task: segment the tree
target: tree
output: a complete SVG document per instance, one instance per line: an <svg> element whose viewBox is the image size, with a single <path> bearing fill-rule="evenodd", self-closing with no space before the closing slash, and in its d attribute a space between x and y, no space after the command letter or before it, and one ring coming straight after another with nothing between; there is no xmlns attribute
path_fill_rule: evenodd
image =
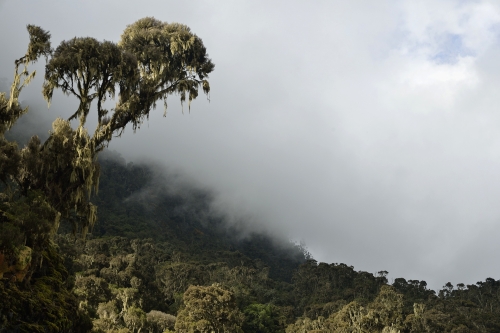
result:
<svg viewBox="0 0 500 333"><path fill-rule="evenodd" d="M254 303L246 307L243 312L245 316L245 321L243 325L244 332L249 333L267 333L284 332L284 324L282 319L278 310L274 305L270 304L262 304Z"/></svg>
<svg viewBox="0 0 500 333"><path fill-rule="evenodd" d="M219 285L214 284L211 286L190 286L184 294L184 300L185 308L178 313L175 328L176 332L183 333L207 333L211 332L220 333L235 333L242 332L241 327L244 317L242 313L238 310L233 293L220 287Z"/></svg>
<svg viewBox="0 0 500 333"><path fill-rule="evenodd" d="M175 316L156 310L153 310L146 314L147 319L148 327L150 333L162 333L166 331L164 330L170 329L174 329L175 321L176 320Z"/></svg>
<svg viewBox="0 0 500 333"><path fill-rule="evenodd" d="M29 25L30 42L26 54L15 62L15 74L9 97L4 93L0 94L0 179L7 187L6 196L10 199L28 196L30 192L39 191L46 201L56 228L60 217L70 220L85 234L96 221L96 208L89 200L92 193L97 191L99 176L97 154L107 146L114 135L121 135L129 123L136 130L155 107L158 100L166 101L168 96L175 93L180 95L181 102L196 99L200 86L207 95L210 89L208 75L214 68L201 39L191 32L187 26L175 23L170 24L151 18L144 18L127 27L118 44L107 41L101 42L93 38L75 38L61 43L54 51L50 44L50 34L39 27ZM29 63L37 61L42 54L47 60L42 94L50 105L54 90L61 89L65 94L75 96L79 102L77 110L67 119L58 118L53 123L50 137L43 143L34 135L26 146L19 151L15 143L7 141L4 135L28 109L20 106L19 95L36 73L27 71ZM92 108L95 101L98 120L97 127L91 135L86 125L87 118ZM104 101L117 95L117 105L111 110L104 109ZM74 119L80 120L78 126L74 129L69 122ZM18 72L22 64L23 70Z"/></svg>
<svg viewBox="0 0 500 333"><path fill-rule="evenodd" d="M88 37L64 41L53 51L50 41L50 33L37 26L27 25L30 40L26 54L15 61L15 72L13 82L9 93L0 93L0 255L2 263L6 263L8 267L0 271L4 278L20 278L28 288L32 275L41 280L47 270L32 274L44 265L44 251L53 251L54 258L58 256L50 240L57 230L61 220L72 222L75 232L80 231L84 236L96 222L97 208L90 200L92 194L97 192L99 181L98 153L105 149L114 136L120 136L130 123L134 131L147 119L159 100L163 100L166 109L166 98L172 94L179 94L181 105L186 99L190 102L197 97L200 87L207 96L210 90L208 75L214 68L201 39L191 32L187 26L175 23L170 24L148 17L127 26L119 42L101 41ZM43 142L35 135L21 150L15 142L8 141L5 136L19 118L29 111L20 105L19 96L36 74L27 68L43 56L47 59L42 94L50 105L55 88L64 93L76 97L79 103L75 112L66 119L58 118L54 121L48 139ZM98 125L92 133L87 127L88 114L97 111ZM19 331L28 330L30 324L14 318L9 323ZM115 108L106 109L104 101L116 98ZM27 289L26 299L38 297ZM74 119L80 121L75 128L69 122ZM18 255L31 252L31 259ZM62 331L62 326L53 325L53 330ZM21 258L29 267L20 264L16 258ZM47 321L53 323L60 319L56 316ZM0 301L0 313L7 313L3 307ZM23 272L16 271L16 267L21 267ZM131 315L133 324L138 327Z"/></svg>
<svg viewBox="0 0 500 333"><path fill-rule="evenodd" d="M396 292L393 287L385 285L381 287L379 294L373 302L369 304L369 310L365 320L365 325L375 328L377 327L382 330L385 328L392 328L396 331L403 328L404 317L403 316L403 295Z"/></svg>

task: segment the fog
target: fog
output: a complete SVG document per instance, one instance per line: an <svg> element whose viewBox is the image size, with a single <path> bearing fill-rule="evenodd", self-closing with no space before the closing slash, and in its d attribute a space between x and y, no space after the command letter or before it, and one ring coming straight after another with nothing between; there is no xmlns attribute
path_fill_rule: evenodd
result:
<svg viewBox="0 0 500 333"><path fill-rule="evenodd" d="M288 1L215 1L193 2L155 1L0 1L0 77L11 81L14 60L24 54L28 39L25 24L37 24L51 32L53 45L78 35L117 41L125 26L145 16L188 25L203 40L216 67L210 78L210 102L202 95L183 111L177 96L170 96L167 117L160 106L135 134L130 128L122 138L113 140L109 148L119 152L128 160L154 159L183 174L216 193L215 207L237 220L246 217L250 228L305 241L315 260L353 265L355 269L374 272L387 269L390 278L425 279L434 290L448 282L469 284L490 277L500 279L500 266L496 265L500 244L496 238L500 231L500 93L500 4L495 1L322 1L312 2ZM48 112L40 96L43 61L35 67L41 72L23 97L49 120L74 110L74 100L57 94Z"/></svg>

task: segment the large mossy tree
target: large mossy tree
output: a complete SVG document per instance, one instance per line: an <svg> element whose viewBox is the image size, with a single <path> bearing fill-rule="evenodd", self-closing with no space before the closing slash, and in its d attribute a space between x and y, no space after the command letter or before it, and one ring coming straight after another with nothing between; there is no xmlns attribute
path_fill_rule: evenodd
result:
<svg viewBox="0 0 500 333"><path fill-rule="evenodd" d="M27 289L35 283L31 278L39 277L48 253L52 253L51 237L57 230L60 222L72 223L74 230L84 235L96 222L97 208L90 200L92 194L97 192L99 181L99 167L96 156L109 144L113 137L120 136L129 124L136 131L160 100L167 108L167 96L178 94L182 103L196 99L200 87L206 95L210 90L208 75L214 68L201 39L190 31L187 26L175 23L171 24L147 17L126 27L119 42L102 41L89 37L73 39L61 42L55 50L51 47L50 34L39 27L27 25L30 40L26 54L15 61L15 73L10 92L0 93L0 276L4 293L14 289L7 285L17 279ZM45 76L42 92L49 105L56 89L77 99L78 107L67 119L55 118L48 140L43 141L33 135L24 148L4 137L19 118L28 112L28 108L21 106L19 99L21 92L35 76L35 71L30 72L29 66L41 57L46 57ZM9 305L4 302L0 307L0 319L10 317L9 323L15 326L16 320L8 309ZM97 127L92 131L86 126L90 112L97 112ZM30 253L30 258L22 258L26 264L19 275L19 256ZM106 109L108 99L117 100L114 108ZM56 325L51 331L66 331L65 327ZM16 325L13 329L20 330L22 325L20 320ZM52 272L61 280L65 275ZM79 122L74 127L71 122L75 119Z"/></svg>

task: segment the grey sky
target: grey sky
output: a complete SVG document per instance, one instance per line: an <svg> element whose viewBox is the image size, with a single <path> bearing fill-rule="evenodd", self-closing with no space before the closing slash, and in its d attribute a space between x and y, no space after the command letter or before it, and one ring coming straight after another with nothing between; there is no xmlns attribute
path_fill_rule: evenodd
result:
<svg viewBox="0 0 500 333"><path fill-rule="evenodd" d="M487 277L500 278L500 266L496 263L500 245L496 237L500 232L500 100L500 4L495 1L273 1L36 1L0 1L0 77L11 78L13 59L23 54L27 43L26 24L36 24L52 32L54 45L78 35L117 41L125 26L144 16L152 16L164 21L185 23L202 38L216 67L210 78L212 88L210 104L201 95L183 115L175 95L170 98L167 118L162 118L162 107L135 135L129 130L123 138L110 145L129 159L146 157L160 160L218 192L217 206L237 216L251 216L253 226L305 240L317 260L345 263L370 272L388 270L391 278L424 279L435 289L447 283L474 283ZM66 96L56 96L48 114L52 118L71 108ZM30 101L40 90L40 79L28 91Z"/></svg>

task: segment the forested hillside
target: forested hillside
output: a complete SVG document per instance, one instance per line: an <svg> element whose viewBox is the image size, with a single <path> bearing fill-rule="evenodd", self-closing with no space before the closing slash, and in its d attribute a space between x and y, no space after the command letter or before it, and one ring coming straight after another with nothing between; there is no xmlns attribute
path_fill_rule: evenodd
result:
<svg viewBox="0 0 500 333"><path fill-rule="evenodd" d="M211 194L191 186L173 189L167 186L173 182L166 173L160 182L154 168L144 164L127 164L115 154L109 154L101 160L102 174L101 188L97 200L101 209L99 221L86 242L80 240L75 243L73 234L58 234L57 239L79 305L92 320L96 331L106 332L125 328L132 332L138 332L140 327L154 333L167 329L180 332L190 332L188 322L192 321L202 326L201 318L208 316L213 303L194 303L201 313L197 319L187 318L182 314L192 293L190 287L206 293L206 288L214 288L231 296L227 311L234 311L232 324L246 332L363 332L451 332L498 332L500 327L500 281L490 279L470 285L448 283L437 293L427 288L425 281L396 279L392 285L388 284L385 270L375 274L359 271L345 264L317 263L302 248L291 245L276 244L270 237L256 234L242 240L227 229L222 216L213 216L210 212ZM174 326L179 316L184 321Z"/></svg>
<svg viewBox="0 0 500 333"><path fill-rule="evenodd" d="M101 170L100 190L94 201L100 208L99 218L103 222L97 224L91 233L95 236L116 236L150 238L171 244L184 256L192 256L208 261L213 261L215 257L219 258L224 251L237 251L254 259L258 259L270 267L270 276L275 279L290 282L296 264L302 261L308 255L305 250L286 242L273 239L262 234L252 234L244 236L237 228L225 222L225 216L214 212L211 206L213 198L209 191L194 187L177 175L163 173L160 167L151 165L127 163L117 153L108 153L100 160Z"/></svg>
<svg viewBox="0 0 500 333"><path fill-rule="evenodd" d="M70 225L64 225L54 239L56 245L45 253L41 271L31 277L31 288L27 290L12 281L23 272L16 269L4 272L2 282L2 326L5 333L17 329L58 332L65 325L57 321L51 322L51 312L55 312L65 320L78 322L83 333L91 328L95 332L192 332L193 326L216 325L223 317L231 331L256 332L382 332L485 332L497 332L500 328L500 282L492 279L470 285L446 285L437 293L427 288L425 281L397 279L389 286L385 270L375 274L357 271L346 264L317 263L303 248L290 244L281 244L268 236L256 234L242 238L224 223L224 216L215 215L210 211L211 193L192 186L168 187L175 182L167 172L159 177L155 166L127 163L117 153L108 153L100 161L102 175L99 194L94 198L100 208L99 220L85 241L72 233ZM209 310L217 301L218 297L227 297L227 307L213 314ZM185 312L188 305L201 312L196 318L190 318ZM215 316L211 325L204 321L208 316ZM27 325L26 320L34 321L36 325Z"/></svg>

